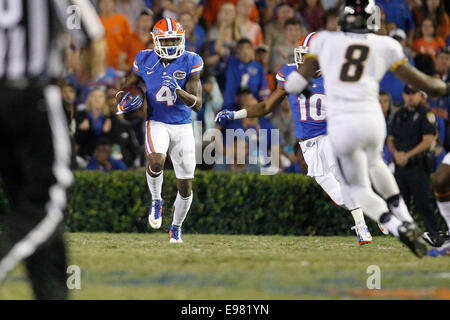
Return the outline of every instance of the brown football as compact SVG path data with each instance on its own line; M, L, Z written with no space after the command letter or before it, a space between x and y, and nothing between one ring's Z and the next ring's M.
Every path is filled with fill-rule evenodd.
M126 92L130 92L131 94L131 96L136 97L134 96L139 95L145 102L145 94L143 90L138 86L135 85L130 87L126 90L125 90L116 96L117 103L119 104L126 93Z

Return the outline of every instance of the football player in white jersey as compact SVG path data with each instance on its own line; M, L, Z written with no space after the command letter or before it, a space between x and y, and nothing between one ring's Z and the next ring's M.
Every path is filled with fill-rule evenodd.
M327 121L329 138L336 155L341 172L354 200L360 204L365 214L387 228L390 233L397 237L419 257L427 255L427 246L421 237L422 233L415 224L401 196L395 179L382 159L381 154L386 135L386 125L378 99L379 83L386 71L390 70L400 79L411 86L425 91L431 95L448 95L449 88L443 81L429 77L410 65L399 43L390 37L372 34L379 29L379 9L373 0L345 0L338 13L340 31L336 32L321 31L310 44L310 54L306 55L303 68L300 73L294 72L287 78L286 91L293 93L301 93L307 88L309 81L320 67L323 75L328 107ZM373 191L372 185L380 196Z
M226 109L218 113L216 120L220 123L221 119L235 120L243 118L261 117L273 111L281 102L284 98L288 97L296 137L299 141L308 170L307 175L313 177L322 188L336 204L350 211L355 221L355 226L351 228L356 232L360 245L371 243L372 237L365 222L362 210L342 189L340 174L326 133L326 100L324 95L323 80L319 71L315 76L309 86L310 94L308 98L303 95L288 94L284 88L286 80L289 74L302 68L304 55L309 52L309 44L317 33L313 32L301 38L298 47L294 49L296 63L284 65L276 75L278 86L268 99L264 100L257 104L249 106L238 111L230 111Z

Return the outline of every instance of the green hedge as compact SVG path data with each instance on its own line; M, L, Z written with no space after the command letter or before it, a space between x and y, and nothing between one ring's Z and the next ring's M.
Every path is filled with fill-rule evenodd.
M184 225L184 232L250 234L332 234L345 232L351 225L351 216L344 210L334 205L312 179L301 175L284 174L273 176L264 176L257 174L237 174L197 171L194 183L194 201ZM76 182L71 193L67 223L70 231L144 232L149 230L147 219L150 197L144 171L134 172L115 172L106 174L99 172L75 172ZM165 232L170 225L176 191L176 181L173 171L165 170L163 188L164 207L162 228Z
M350 214L334 204L314 180L303 175L283 174L272 176L264 176L257 174L233 174L197 170L194 182L194 201L182 229L187 233L260 234L333 235L354 234L350 229L353 222ZM70 192L66 223L69 231L106 232L147 232L152 230L148 225L147 219L150 197L144 171L135 171L104 173L100 172L75 172L76 181ZM173 171L165 170L163 189L164 206L162 231L167 232L172 218L173 204L176 194L176 181ZM4 211L7 204L0 190L0 211ZM369 226L373 234L379 234L379 229L370 221Z

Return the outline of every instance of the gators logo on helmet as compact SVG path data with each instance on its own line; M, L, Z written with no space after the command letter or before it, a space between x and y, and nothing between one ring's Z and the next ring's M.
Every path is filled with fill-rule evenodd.
M180 57L184 53L185 49L185 32L181 24L177 20L169 18L165 18L158 21L155 25L151 33L154 41L155 47L155 51L158 56L162 58L169 59L174 59Z

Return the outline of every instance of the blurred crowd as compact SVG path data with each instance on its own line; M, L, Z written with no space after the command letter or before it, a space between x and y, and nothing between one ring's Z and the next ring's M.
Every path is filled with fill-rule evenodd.
M77 168L92 170L121 170L145 166L144 135L145 110L116 116L117 103L115 96L132 66L135 55L141 50L154 48L150 32L155 22L164 17L176 18L183 26L186 33L186 49L200 54L205 62L202 78L203 90L203 109L198 113L193 113L193 121L201 121L201 132L217 127L214 121L215 114L223 108L234 110L259 101L269 96L276 86L275 74L285 63L294 63L294 49L303 35L313 31L337 29L337 10L341 0L95 0L91 0L96 7L106 32L102 54L97 54L94 61L85 61L82 50L68 43L65 53L65 77L61 81L64 103L76 152L74 160ZM392 37L401 43L410 63L425 73L449 82L450 56L450 24L448 12L450 6L443 0L375 0L381 9L381 34ZM280 147L280 157L275 172L306 172L306 166L295 137L289 104L286 98L269 117L231 121L218 128L223 131L229 129L279 129L279 138L267 144L269 155L271 146ZM450 150L450 124L449 113L450 101L448 97L434 98L423 93L422 105L434 112L438 121L436 140L432 148L437 166L444 153ZM380 83L380 100L388 122L398 110L404 107L404 85L389 72ZM199 165L198 168L242 172L258 170L260 165L237 164L233 165ZM389 149L385 148L385 160L388 164L394 161ZM239 143L234 139L224 149L236 149ZM90 73L80 72L85 64L91 64ZM246 144L262 135L247 138ZM252 156L246 146L247 157ZM261 166L270 166L265 160Z

